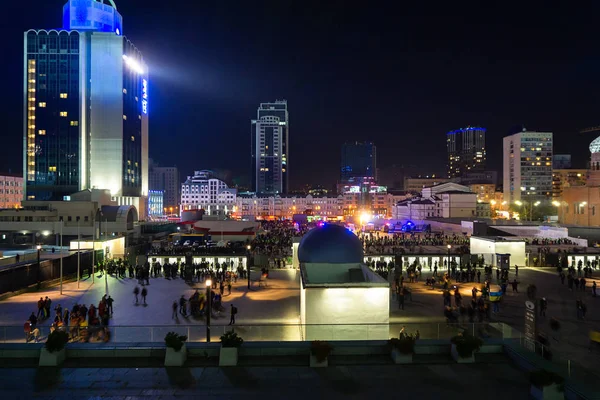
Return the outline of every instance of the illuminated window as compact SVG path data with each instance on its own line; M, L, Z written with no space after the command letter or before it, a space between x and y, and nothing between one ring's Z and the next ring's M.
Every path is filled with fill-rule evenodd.
M135 137L133 136L131 136L131 141L134 142L135 141Z
M40 102L39 105L39 107L44 108L46 107L46 102Z
M37 108L33 107L28 107L29 112L30 111L33 111Z
M30 115L29 117L28 115L28 119L33 120L35 119L35 116L34 115Z
M42 135L46 135L46 130L40 130L39 129L38 134L44 136Z
M67 97L68 99L68 94L66 93L60 93L60 98L66 99Z
M60 114L61 117L67 117L68 115L69 114L65 111L61 111Z
M57 171L57 167L55 166L50 166L49 168L49 172L55 172Z
M125 88L123 88L123 94L127 94L127 89Z
M28 92L32 93L36 91L34 88L30 88L29 87Z
M73 126L78 126L78 121L70 121L70 125Z
M125 115L123 115L123 120L127 120L127 116Z

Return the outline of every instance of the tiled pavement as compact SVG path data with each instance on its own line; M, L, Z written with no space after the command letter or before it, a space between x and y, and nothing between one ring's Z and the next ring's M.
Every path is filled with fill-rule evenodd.
M416 364L405 366L388 365L342 366L319 369L300 367L167 368L42 368L0 369L0 399L9 399L213 399L223 400L241 398L245 400L259 398L284 399L331 398L336 399L391 398L420 399L441 398L445 399L488 398L499 396L513 400L528 399L529 386L526 375L507 362L483 364Z

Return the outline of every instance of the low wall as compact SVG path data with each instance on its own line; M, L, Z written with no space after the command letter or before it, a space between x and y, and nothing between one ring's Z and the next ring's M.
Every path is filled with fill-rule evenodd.
M35 255L36 261L29 264L18 265L11 267L6 267L0 270L0 295L11 292L15 292L41 282L53 280L60 278L60 258L49 260L43 260L38 268L36 253ZM73 254L63 258L63 276L69 275L77 273L77 254ZM80 257L80 272L82 277L88 275L88 269L91 269L92 257L92 252L81 252Z

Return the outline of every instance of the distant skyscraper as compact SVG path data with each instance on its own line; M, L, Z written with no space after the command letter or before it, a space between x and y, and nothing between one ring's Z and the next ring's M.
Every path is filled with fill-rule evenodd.
M552 196L552 169L553 147L553 134L549 132L542 132L524 131L503 138L503 179L504 201L513 202L519 200L546 200Z
M252 189L258 193L267 194L277 194L287 193L289 189L289 119L286 100L277 100L271 103L261 103L257 112L257 119L251 121L251 146L252 168Z
M567 154L554 154L553 157L552 161L553 169L570 169L572 164L571 161L571 155Z
M458 178L470 172L481 172L485 170L486 156L485 137L486 129L479 127L468 127L448 132L447 137L448 167L448 178Z
M135 205L143 218L145 201L140 201L148 192L148 69L139 50L123 35L122 18L112 0L108 4L94 0L70 0L63 6L63 30L30 30L25 32L24 168L25 200L59 200L76 191L93 188L109 190L119 204Z
M371 142L356 142L354 143L346 143L342 145L341 154L341 158L340 179L341 183L347 183L358 178L371 178L376 181L377 177L376 154L376 146Z
M181 182L179 172L177 167L160 167L151 163L149 171L149 189L151 190L163 192L163 207L170 208L172 207L175 211L175 207L179 207Z

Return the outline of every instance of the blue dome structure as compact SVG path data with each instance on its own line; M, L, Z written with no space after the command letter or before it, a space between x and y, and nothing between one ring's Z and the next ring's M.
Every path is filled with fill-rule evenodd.
M363 246L358 237L347 229L341 226L332 224L326 224L321 227L318 227L311 230L303 237L299 245L298 252L298 258L300 263L322 263L339 264L362 263L364 262Z

